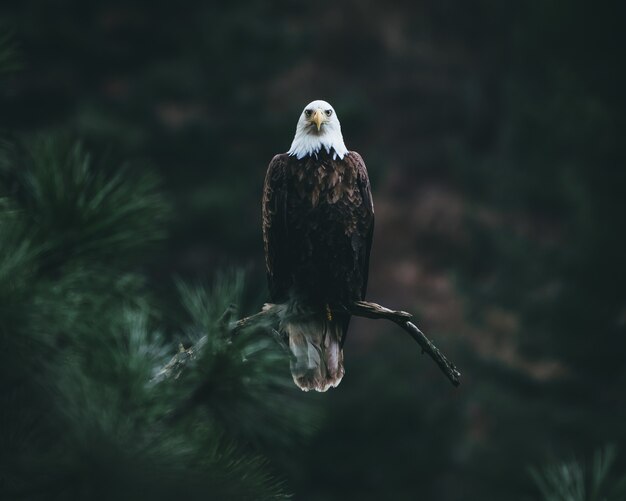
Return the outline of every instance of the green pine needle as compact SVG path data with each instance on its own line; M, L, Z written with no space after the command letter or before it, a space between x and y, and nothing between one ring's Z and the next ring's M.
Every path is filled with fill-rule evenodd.
M626 474L616 477L613 472L617 455L617 449L613 446L607 446L595 452L590 466L579 460L572 460L560 463L548 465L540 469L532 468L530 472L534 482L545 501L620 501L626 498Z
M158 190L158 182L153 175L135 172L128 166L111 166L95 161L80 142L71 142L61 138L45 137L6 151L0 158L0 173L4 179L4 184L11 186L14 192L16 205L33 228L37 243L41 245L52 264L56 266L69 259L84 258L112 261L145 252L153 243L165 238L165 223L170 211L169 206Z

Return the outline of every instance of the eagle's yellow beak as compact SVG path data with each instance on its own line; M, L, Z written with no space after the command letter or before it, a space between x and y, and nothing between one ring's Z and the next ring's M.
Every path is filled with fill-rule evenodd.
M319 133L322 124L324 121L324 115L321 109L317 109L312 116L310 120L311 122L316 124L317 130Z

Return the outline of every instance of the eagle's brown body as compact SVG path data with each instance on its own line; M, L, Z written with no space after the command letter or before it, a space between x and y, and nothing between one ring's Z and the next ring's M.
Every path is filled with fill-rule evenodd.
M271 302L290 304L292 317L285 320L282 330L288 335L295 360L292 364L293 380L303 389L324 390L339 383L343 374L342 347L349 321L349 314L331 312L352 301L364 299L367 285L369 259L374 221L373 203L367 171L359 153L349 152L341 159L323 151L301 159L285 154L275 156L268 168L263 194L263 233Z

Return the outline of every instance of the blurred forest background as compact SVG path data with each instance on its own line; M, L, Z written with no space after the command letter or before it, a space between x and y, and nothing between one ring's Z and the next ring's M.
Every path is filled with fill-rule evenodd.
M626 177L624 64L626 7L618 2L372 1L181 2L4 0L0 6L0 343L0 492L4 499L253 499L274 499L290 493L298 500L365 499L475 500L532 499L568 500L625 499L626 383ZM288 150L302 106L320 97L336 108L348 148L362 153L370 172L377 215L368 299L416 314L417 323L463 371L462 386L456 390L405 334L388 322L353 320L345 348L346 376L340 387L321 396L293 391L286 361L269 342L252 335L230 345L221 337L215 321L232 300L242 315L256 311L266 298L260 222L260 199L265 168L274 154ZM207 332L212 340L196 369L177 383L153 385L149 378L178 348ZM202 380L203 404L178 420L169 415Z

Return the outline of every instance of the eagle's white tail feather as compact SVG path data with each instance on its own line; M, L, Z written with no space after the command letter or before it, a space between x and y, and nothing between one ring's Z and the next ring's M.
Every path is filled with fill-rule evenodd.
M343 324L337 320L328 320L325 314L319 314L297 319L288 320L284 322L282 328L289 338L289 345L292 353L291 370L293 379L296 385L305 391L313 390L323 392L327 391L331 387L336 387L341 381L344 374L343 355L340 343L343 333Z

